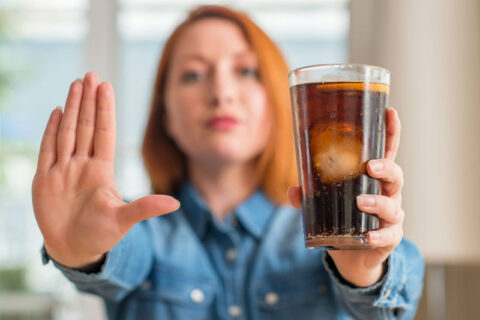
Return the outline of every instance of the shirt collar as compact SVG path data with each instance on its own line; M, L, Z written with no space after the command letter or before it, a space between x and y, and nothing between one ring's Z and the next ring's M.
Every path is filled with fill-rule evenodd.
M232 211L241 225L250 233L257 238L260 239L266 228L269 220L273 214L275 206L266 196L261 190L258 190ZM201 238L205 235L209 223L215 224L212 214L206 202L194 186L190 182L185 181L180 188L178 196L181 203L181 209L184 213L186 218L192 227L193 231Z
M266 196L261 190L258 190L245 201L236 208L236 215L239 221L247 231L254 235L256 238L260 239L266 230L268 223L274 212L275 206Z
M204 199L190 182L184 182L179 189L179 193L178 197L181 204L181 211L184 213L187 220L190 224L194 232L201 238L202 238L205 233L207 226L207 222L212 222L212 216Z

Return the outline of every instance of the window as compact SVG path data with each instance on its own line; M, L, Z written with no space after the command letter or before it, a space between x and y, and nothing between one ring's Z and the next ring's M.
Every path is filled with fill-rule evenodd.
M34 218L31 201L31 184L36 167L38 147L49 113L55 106L63 104L66 98L66 91L71 81L81 75L85 68L85 42L88 26L87 14L88 2L84 0L57 1L47 0L5 0L0 3L0 191L0 293L7 289L26 293L15 296L20 302L33 297L38 297L31 306L30 314L40 317L45 314L50 314L48 308L51 301L48 294L72 292L73 288L60 279L59 275L52 267L44 268L41 264L39 253L42 239ZM16 314L12 304L8 310L3 304L0 308L0 317ZM38 295L27 295L32 292ZM39 296L40 293L48 296Z

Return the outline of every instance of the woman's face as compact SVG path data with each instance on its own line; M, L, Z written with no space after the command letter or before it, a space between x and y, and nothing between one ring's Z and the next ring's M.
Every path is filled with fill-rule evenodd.
M230 21L218 18L207 18L198 21L189 26L180 37L174 49L167 79L166 94L167 131L190 160L212 165L234 164L245 163L255 158L266 146L271 126L270 112L265 89L258 79L257 58L239 27Z

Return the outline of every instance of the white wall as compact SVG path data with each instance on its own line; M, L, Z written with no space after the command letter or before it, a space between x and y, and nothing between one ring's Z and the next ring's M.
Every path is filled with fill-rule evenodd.
M480 21L480 1L476 0L401 0L351 0L351 61L378 65L388 68L392 73L390 105L398 110L402 123L402 136L398 162L405 172L405 186L403 194L403 206L407 215L405 223L406 236L416 241L429 262L467 262L480 261L480 214L477 205L480 199Z

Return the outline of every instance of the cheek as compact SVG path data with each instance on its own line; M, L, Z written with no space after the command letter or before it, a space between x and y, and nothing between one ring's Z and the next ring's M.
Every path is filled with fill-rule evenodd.
M250 94L245 95L245 104L249 106L249 122L251 125L252 134L253 137L258 140L259 143L264 144L268 138L272 125L272 113L271 108L268 101L266 93L262 86L250 91Z
M196 107L199 103L200 98L198 92L191 92L191 90L184 90L173 88L167 96L166 102L167 116L167 129L169 133L174 140L182 140L187 137L186 132L189 131L184 129L194 130L195 128L194 124L196 119L198 119L198 108Z

